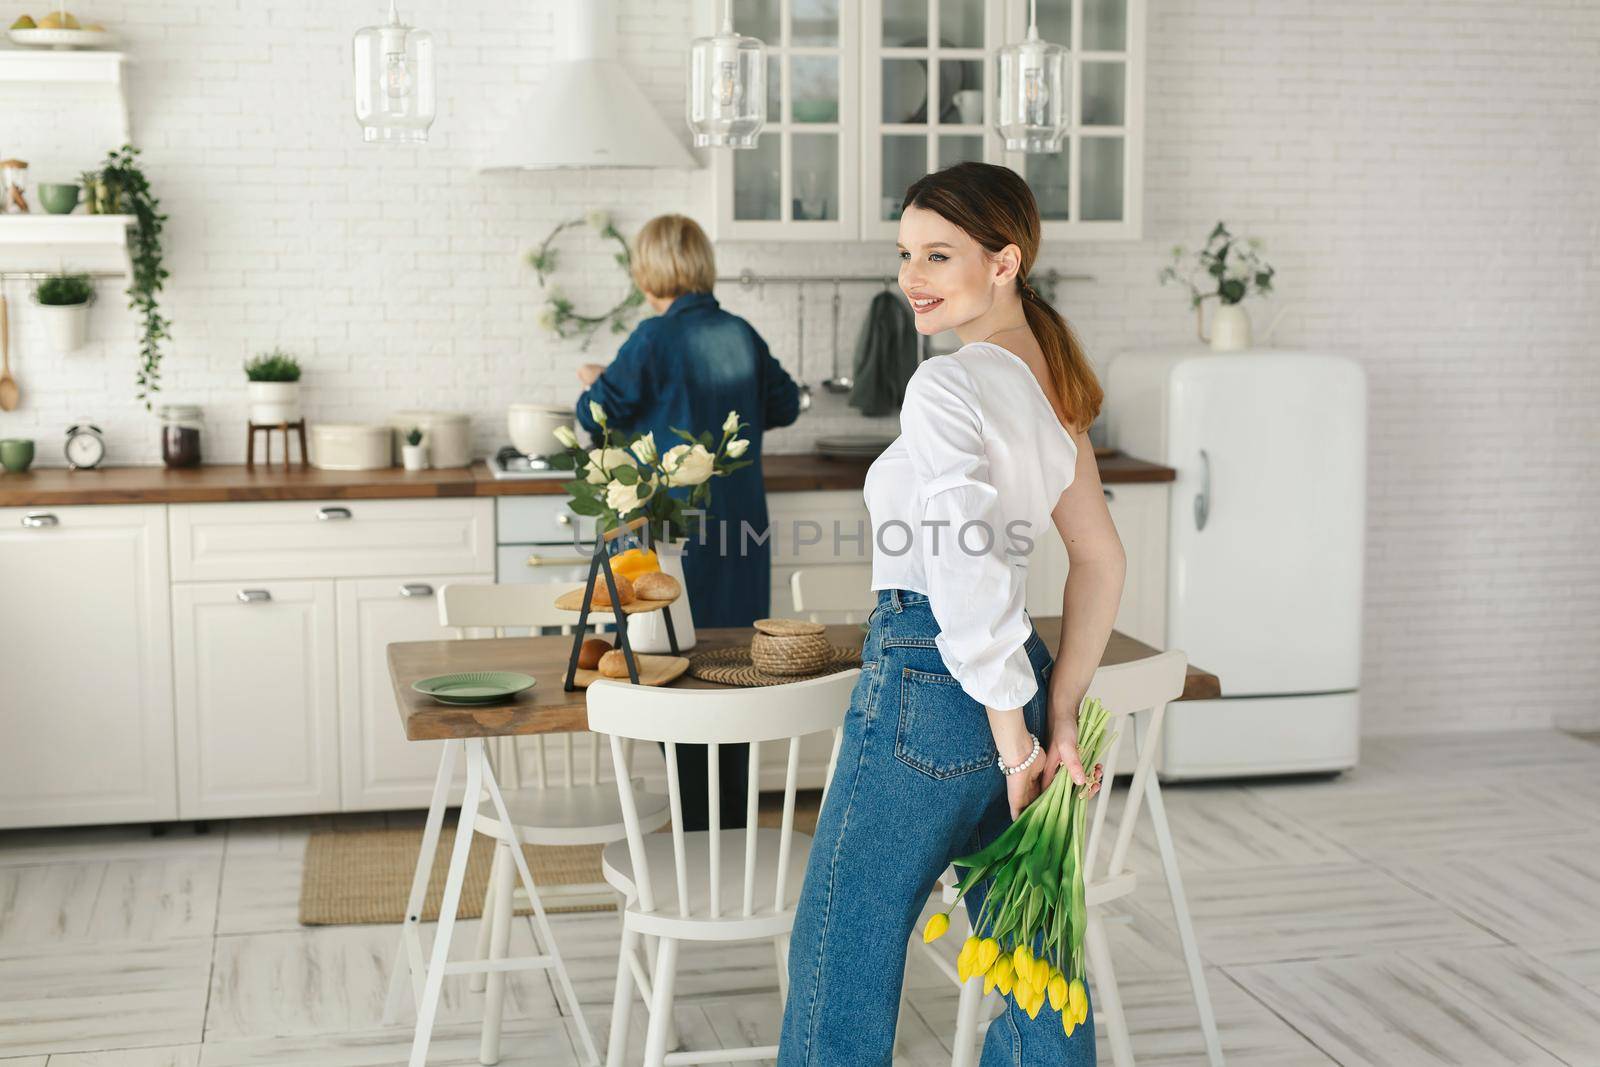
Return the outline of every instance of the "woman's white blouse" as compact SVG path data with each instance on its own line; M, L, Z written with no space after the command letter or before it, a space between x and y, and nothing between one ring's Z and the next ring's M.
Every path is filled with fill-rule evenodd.
M985 341L924 362L910 380L901 411L901 436L872 464L864 486L873 534L872 589L899 588L926 594L941 631L935 641L948 668L967 694L990 707L1006 709L1024 706L1038 688L1024 645L1032 629L1024 610L1027 559L1040 537L1055 536L1050 514L1074 477L1077 449L1025 361L1007 350Z

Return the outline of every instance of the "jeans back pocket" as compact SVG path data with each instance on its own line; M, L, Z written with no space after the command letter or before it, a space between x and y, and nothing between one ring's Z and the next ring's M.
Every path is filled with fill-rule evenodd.
M973 773L995 765L997 755L984 706L970 697L949 672L927 671L906 667L901 670L899 718L895 754L901 762L935 779L947 779Z

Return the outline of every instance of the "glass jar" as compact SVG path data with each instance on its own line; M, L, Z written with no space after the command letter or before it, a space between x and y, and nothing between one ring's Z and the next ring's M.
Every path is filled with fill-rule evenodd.
M160 408L162 453L165 466L172 469L196 467L201 463L201 431L202 427L201 408L196 405L169 404Z
M27 197L28 163L18 159L7 159L0 162L0 182L3 182L3 203L0 208L4 213L17 214L29 213Z

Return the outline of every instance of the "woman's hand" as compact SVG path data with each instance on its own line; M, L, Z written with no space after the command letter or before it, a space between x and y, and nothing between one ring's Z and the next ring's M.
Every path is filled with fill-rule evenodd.
M579 366L577 370L577 376L585 388L592 386L606 368L603 364L587 363Z
M1015 774L1006 776L1006 786L1011 816L1014 822L1026 807L1039 797L1042 791L1042 779L1045 762L1042 754L1031 766ZM1026 752L1016 758L1016 763L1026 758ZM1008 760L1008 765L1015 764Z
M1050 708L1049 747L1043 758L1043 788L1048 788L1058 772L1064 767L1073 783L1082 786L1087 779L1077 748L1077 710L1081 702L1081 694L1076 699L1052 689L1049 701Z

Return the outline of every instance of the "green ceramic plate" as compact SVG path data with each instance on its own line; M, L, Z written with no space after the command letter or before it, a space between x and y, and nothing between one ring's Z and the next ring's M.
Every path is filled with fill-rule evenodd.
M467 672L437 676L413 682L413 689L443 703L459 705L476 705L500 702L528 689L536 684L536 679L526 674L515 672L493 671L489 672Z

